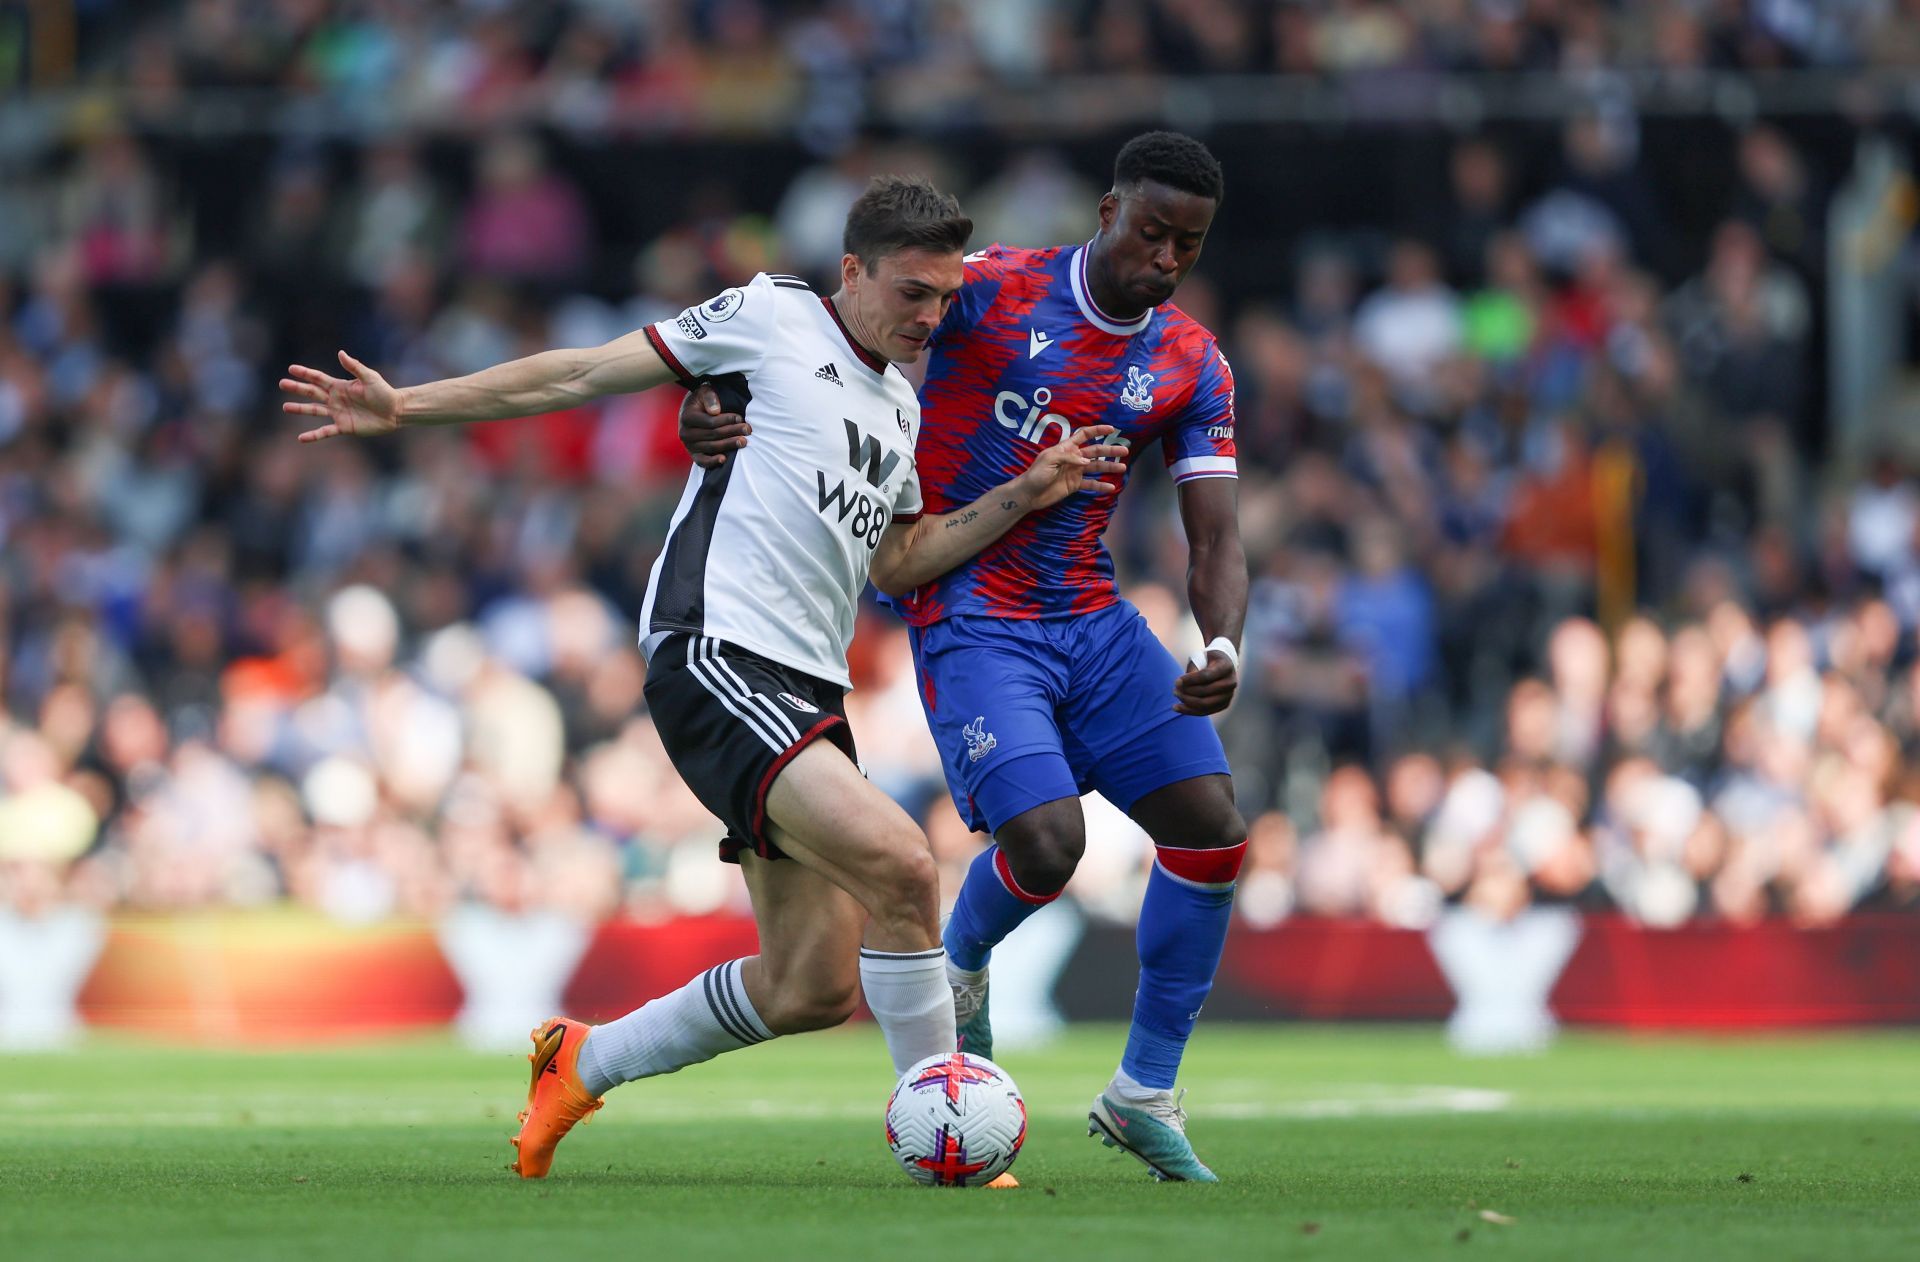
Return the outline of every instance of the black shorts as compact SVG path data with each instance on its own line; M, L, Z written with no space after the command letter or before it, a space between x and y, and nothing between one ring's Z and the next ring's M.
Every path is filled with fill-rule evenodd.
M743 848L769 860L785 857L766 835L766 796L776 776L807 744L824 735L857 763L857 752L845 717L843 688L711 637L676 633L656 647L648 666L645 695L650 714L675 769L702 803L729 828L721 845L721 859L736 863Z

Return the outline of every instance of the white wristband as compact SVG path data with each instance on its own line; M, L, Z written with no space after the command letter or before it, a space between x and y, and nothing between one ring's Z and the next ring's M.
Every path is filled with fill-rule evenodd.
M1237 675L1240 663L1239 653L1231 640L1224 636L1217 636L1202 649L1196 651L1189 657L1190 666L1195 670L1205 667L1207 655L1216 651L1227 656Z

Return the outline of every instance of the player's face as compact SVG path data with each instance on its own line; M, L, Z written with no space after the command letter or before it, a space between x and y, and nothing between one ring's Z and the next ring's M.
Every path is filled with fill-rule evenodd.
M1110 293L1103 295L1121 309L1110 314L1130 314L1167 301L1196 263L1218 204L1213 200L1149 181L1119 197L1110 192L1100 202L1105 280Z
M846 287L857 313L859 326L874 342L869 348L892 362L909 363L918 358L964 280L963 256L958 252L938 252L914 248L879 257L871 271L864 269L856 258L847 255Z

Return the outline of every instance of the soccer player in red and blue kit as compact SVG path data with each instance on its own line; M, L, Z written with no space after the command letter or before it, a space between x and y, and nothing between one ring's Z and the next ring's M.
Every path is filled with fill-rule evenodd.
M1127 811L1157 847L1137 933L1140 975L1131 1030L1120 1067L1089 1113L1090 1133L1138 1157L1161 1180L1216 1181L1192 1150L1173 1088L1182 1055L1221 958L1246 837L1220 741L1207 717L1225 709L1234 695L1248 576L1236 518L1233 381L1214 336L1169 302L1196 260L1224 191L1220 165L1198 140L1158 131L1135 138L1119 152L1112 189L1099 202L1099 231L1086 245L1030 250L993 247L967 257L965 283L932 337L916 460L929 512L950 512L1027 466L1037 451L1084 424L1113 424L1135 460L1156 439L1176 483L1189 546L1189 601L1208 647L1184 670L1116 589L1112 560L1100 539L1113 512L1112 497L1076 496L1023 522L964 565L893 601L909 624L924 705L956 805L969 824L996 839L971 867L944 933L963 1050L991 1057L986 971L992 947L1064 889L1086 846L1080 794L1094 789ZM697 392L682 413L683 438L707 462L745 442L746 427Z

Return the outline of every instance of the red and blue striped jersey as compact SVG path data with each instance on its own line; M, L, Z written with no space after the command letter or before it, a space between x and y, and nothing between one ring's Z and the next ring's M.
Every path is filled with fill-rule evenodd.
M916 453L917 469L928 513L954 512L1027 468L1038 452L1084 424L1113 424L1127 447L1128 466L1156 439L1176 483L1200 477L1236 477L1233 378L1212 334L1170 303L1125 323L1101 313L1085 282L1085 246L1019 250L996 245L967 257L964 284L932 340ZM1023 520L980 554L894 603L908 622L922 626L962 614L1034 619L1092 612L1118 601L1112 559L1102 541L1116 497L1082 493Z

